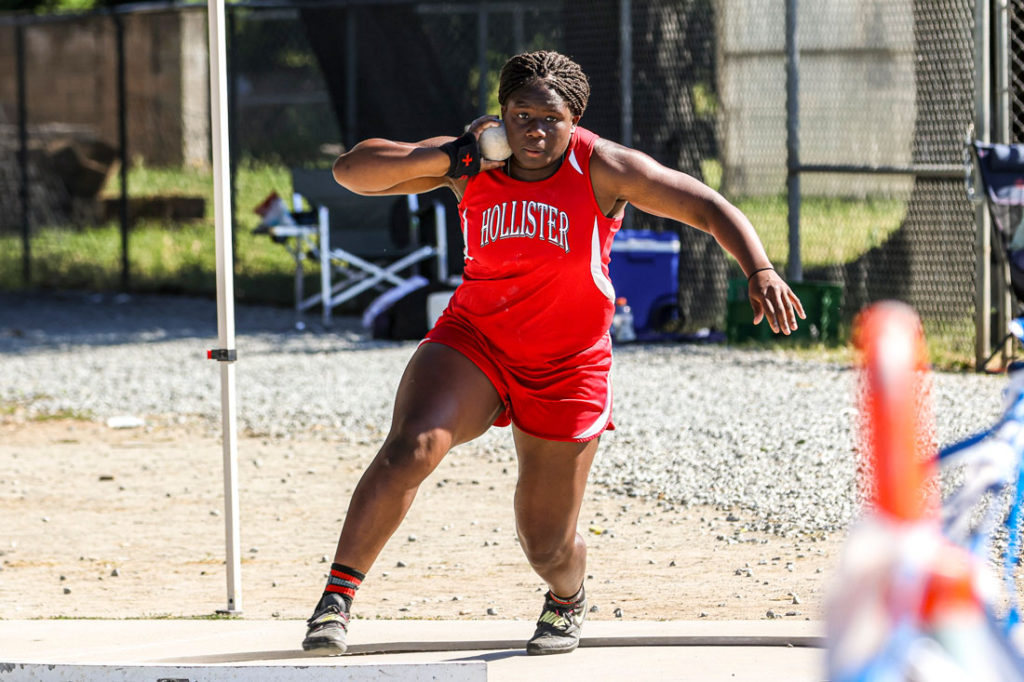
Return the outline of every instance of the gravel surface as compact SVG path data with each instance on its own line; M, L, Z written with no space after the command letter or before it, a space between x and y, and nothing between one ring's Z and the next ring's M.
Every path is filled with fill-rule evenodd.
M710 504L745 510L762 521L761 529L784 535L817 535L845 527L859 510L856 476L856 372L849 366L779 351L739 350L710 343L619 346L614 354L615 430L605 436L591 478L594 489L610 494L658 499L666 505ZM220 428L220 374L217 364L206 359L206 350L217 345L216 303L195 298L68 294L4 295L0 295L0 413L16 411L28 418L62 415L102 420L129 414L150 420L194 424L215 433ZM355 320L342 318L328 332L308 317L306 331L294 332L292 313L284 308L236 307L238 423L241 429L275 438L317 435L342 442L375 443L387 433L394 390L415 343L370 341ZM982 428L998 415L1004 378L967 373L936 373L932 393L938 443L945 444ZM512 453L510 430L494 428L478 442L484 453Z

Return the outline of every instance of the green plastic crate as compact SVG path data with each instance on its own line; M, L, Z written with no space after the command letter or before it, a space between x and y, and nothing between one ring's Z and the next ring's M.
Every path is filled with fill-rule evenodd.
M807 316L807 320L798 320L798 329L787 337L782 334L774 334L765 319L756 326L752 324L752 310L749 303L747 283L746 279L730 279L728 285L726 325L726 335L729 343L736 343L748 340L763 341L788 339L802 339L834 344L840 342L839 335L842 295L842 285L823 282L810 282L790 283L791 288L801 301Z

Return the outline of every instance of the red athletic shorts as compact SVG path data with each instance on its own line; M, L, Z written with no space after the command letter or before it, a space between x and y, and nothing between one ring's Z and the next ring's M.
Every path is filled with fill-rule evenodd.
M612 358L610 337L606 334L595 344L581 352L555 362L544 362L532 367L511 366L486 338L466 322L446 311L423 341L441 343L458 351L471 360L489 379L499 394L506 409L493 424L506 427L512 422L524 432L542 439L556 441L585 442L597 437L607 429L614 429L611 419L612 397L610 375Z

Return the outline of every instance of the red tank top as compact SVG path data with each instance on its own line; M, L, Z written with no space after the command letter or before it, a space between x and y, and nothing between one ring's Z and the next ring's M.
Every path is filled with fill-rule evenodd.
M469 180L459 207L465 246L464 280L454 294L449 310L481 332L510 365L533 365L570 356L594 345L609 329L614 310L614 292L608 269L612 240L622 221L603 216L594 196L590 173L590 160L598 135L577 126L572 136L563 163L553 176L541 181L529 182L513 179L500 170L482 173Z

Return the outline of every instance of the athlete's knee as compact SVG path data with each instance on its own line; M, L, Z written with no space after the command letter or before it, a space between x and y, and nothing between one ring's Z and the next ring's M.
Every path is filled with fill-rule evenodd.
M378 467L393 476L397 476L414 483L419 483L430 474L447 452L451 445L451 437L444 429L407 430L390 433L377 458Z
M567 538L562 535L553 535L524 532L520 528L519 535L520 544L531 566L540 571L559 567L569 561L580 551L585 551L585 546L581 537L574 533Z

